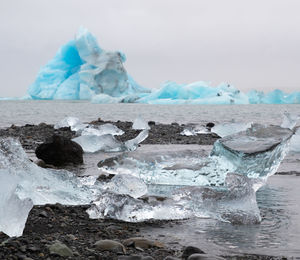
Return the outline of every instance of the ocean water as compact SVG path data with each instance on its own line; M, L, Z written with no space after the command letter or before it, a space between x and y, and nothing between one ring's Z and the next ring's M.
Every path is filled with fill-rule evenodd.
M268 180L268 184L258 191L257 198L262 217L262 223L258 225L234 225L207 219L193 219L181 222L177 225L167 225L163 228L150 228L142 230L145 236L155 237L180 248L187 245L198 246L208 253L217 254L236 254L240 253L263 254L277 256L300 257L300 197L299 193L300 181L300 174L291 174L292 171L300 173L300 154L289 154L283 162L279 170L283 174L271 176ZM286 111L293 114L300 114L300 105L159 105L155 106L142 104L113 104L105 105L79 101L0 101L0 127L14 125L35 124L44 122L53 124L67 116L76 116L84 122L88 122L98 118L115 121L120 120L133 121L137 116L141 116L146 120L152 120L158 122L167 123L171 122L205 124L209 122L219 123L232 121L241 122L252 122L270 124L281 124L282 114ZM100 158L90 155L86 155L86 172L91 173L96 170L95 166ZM208 146L204 148L208 151L212 148Z

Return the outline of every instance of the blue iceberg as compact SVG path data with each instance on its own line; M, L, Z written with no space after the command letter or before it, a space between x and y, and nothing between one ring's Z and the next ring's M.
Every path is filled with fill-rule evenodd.
M127 72L123 64L126 60L125 55L119 51L115 52L107 51L103 50L98 44L97 39L86 29L81 26L74 39L61 47L53 59L48 62L45 66L41 68L34 83L29 87L27 99L41 99L50 100L54 99L73 100L89 100L94 103L137 103L160 104L258 104L262 103L267 104L300 104L300 92L296 92L288 94L280 90L275 90L266 94L264 92L253 90L248 93L244 93L235 88L231 85L223 83L215 87L206 82L197 82L189 84L179 84L170 81L166 82L158 89L148 89L139 85Z
M110 103L115 99L121 102L120 97L125 97L132 94L137 95L141 93L151 92L137 84L127 73L123 65L126 59L125 55L120 52L112 52L106 51L100 48L95 37L90 33L85 28L81 27L76 35L75 39L62 46L53 59L41 68L35 81L29 88L28 93L33 99L43 99L50 100L54 99L81 100L90 100L94 99L100 102Z

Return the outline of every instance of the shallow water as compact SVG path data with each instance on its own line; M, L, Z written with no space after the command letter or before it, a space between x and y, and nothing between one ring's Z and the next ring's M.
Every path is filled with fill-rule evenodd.
M268 180L268 184L258 191L257 198L262 217L263 217L261 224L257 225L234 225L210 219L195 219L179 222L180 224L171 226L167 224L164 228L154 228L142 230L143 234L150 237L159 237L164 241L171 244L178 243L179 248L183 246L191 245L199 247L204 251L211 254L226 255L241 253L254 254L261 254L279 256L300 257L300 248L299 244L300 238L300 216L299 195L298 190L300 183L300 177L275 175Z
M146 236L156 236L163 241L183 245L196 245L208 253L221 254L251 253L300 257L300 212L299 193L300 177L293 175L274 175L268 179L268 184L258 191L257 198L263 219L261 225L233 225L209 219L195 219L181 222L177 225L167 225L163 228L142 230ZM164 105L156 106L141 104L112 104L108 105L92 104L88 102L54 101L0 101L0 127L10 126L11 124L20 125L44 122L53 124L67 116L77 116L83 121L90 121L99 118L115 121L120 120L133 121L139 114L146 120L153 120L157 122L169 123L174 122L204 124L208 122L228 122L234 119L235 121L252 122L271 124L281 124L282 112L287 111L294 114L300 114L300 105L204 105ZM289 154L280 167L278 171L288 173L292 171L300 172L300 154ZM99 153L94 155L86 154L85 159L86 164L80 172L82 174L99 174L95 164L106 156ZM202 147L206 154L210 151L211 147Z

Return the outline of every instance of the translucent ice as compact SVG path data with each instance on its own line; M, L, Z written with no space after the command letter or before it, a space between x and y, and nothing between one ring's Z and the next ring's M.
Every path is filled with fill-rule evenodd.
M132 151L136 149L140 143L148 137L148 130L143 130L136 138L126 141L127 142L122 142L118 140L111 134L107 134L99 136L100 135L82 135L73 139L73 141L77 142L82 147L85 152L88 152L93 153L98 151L111 152L117 152Z
M143 129L149 130L150 128L148 124L143 118L139 117L138 117L134 120L132 128L138 130L145 130Z
M87 124L83 124L78 118L74 117L67 117L61 120L61 121L54 125L54 128L57 129L64 127L70 127L72 131L76 131L76 132L81 130L88 126Z
M17 177L12 175L6 170L0 168L0 230L6 234L11 237L14 236L21 236L23 232L28 215L30 211L33 206L32 200L27 198L21 200L16 194L16 189L19 181Z
M223 188L201 187L193 187L187 186L176 190L168 197L147 196L138 199L127 195L116 194L107 192L101 195L98 199L94 201L92 207L86 211L91 218L114 218L132 222L143 221L153 219L179 219L188 218L193 216L204 217L209 217L237 224L248 224L259 223L261 219L259 210L256 203L255 191L261 184L259 183L254 185L252 180L247 177L236 174L228 174Z
M0 169L6 170L8 174L17 178L18 182L16 193L19 197L21 199L31 198L34 204L58 203L71 205L75 205L89 203L94 198L94 194L97 194L97 189L84 184L85 178L78 178L68 171L62 170L56 170L40 168L29 160L20 143L16 140L11 138L0 139Z
M109 123L98 126L91 126L91 125L83 130L81 133L81 135L95 135L99 136L108 134L115 135L123 135L124 133L124 131L123 131L114 125Z
M80 145L84 151L84 152L88 152L93 153L98 151L113 152L117 152L122 150L123 148L123 143L114 138L114 136L110 134L100 135L82 135L73 139L73 141L74 141Z
M249 129L223 138L216 142L210 156L205 158L187 150L181 152L155 149L149 156L139 155L138 151L119 158L117 163L107 169L108 173L128 173L144 181L148 187L148 195L137 199L128 195L114 194L110 192L105 193L96 200L88 212L92 218L101 217L107 217L121 219L127 221L141 221L154 218L159 219L174 219L187 218L193 216L214 218L233 223L246 224L259 223L261 219L256 202L255 192L263 185L268 177L275 173L288 150L293 131L277 126L266 126L254 124Z
M198 134L208 134L212 132L210 131L206 128L202 126L188 126L179 134L187 136L194 136Z
M291 141L290 147L290 151L296 153L300 153L300 128L298 128L295 134L295 135L292 136Z
M284 112L283 116L283 120L281 126L281 127L286 128L288 128L292 130L296 125L300 117L299 115L291 114L287 112Z
M224 137L228 135L234 134L245 130L251 127L251 123L242 123L244 122L239 123L235 122L231 122L231 123L218 124L211 128L211 132L213 132L220 136L220 137Z
M141 179L129 174L117 174L111 179L110 183L106 187L109 191L114 193L121 194L129 195L134 198L138 198L146 194L147 192L147 187L146 185Z

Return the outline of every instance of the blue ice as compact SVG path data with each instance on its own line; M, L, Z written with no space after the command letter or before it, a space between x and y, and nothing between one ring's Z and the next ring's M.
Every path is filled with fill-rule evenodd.
M123 64L126 60L125 54L118 51L114 52L104 50L99 46L96 38L87 29L80 27L74 39L61 47L53 59L48 62L45 66L41 68L34 83L29 87L27 99L43 99L50 100L54 99L75 100L89 100L94 103L137 103L160 104L258 104L262 103L267 104L300 104L300 92L295 92L288 94L278 89L266 94L264 92L253 90L247 93L242 92L231 85L227 84L221 84L218 86L212 86L208 83L202 81L189 84L179 84L169 81L161 85L160 88L151 90L141 86L128 74Z

